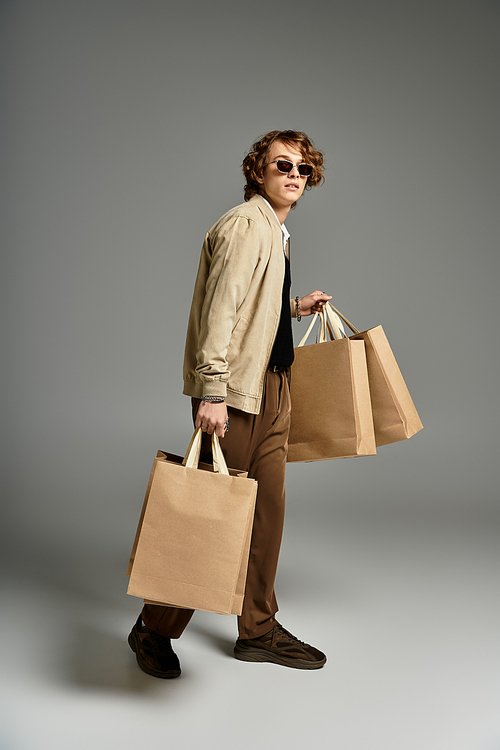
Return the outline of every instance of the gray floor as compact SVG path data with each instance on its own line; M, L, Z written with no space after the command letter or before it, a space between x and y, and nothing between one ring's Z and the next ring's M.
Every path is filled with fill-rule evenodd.
M139 601L124 595L123 560L81 550L46 550L42 558L12 567L4 582L2 618L2 750L135 749L153 741L165 747L275 748L291 749L323 745L341 750L494 750L500 749L500 673L498 573L499 560L498 527L491 519L394 517L393 513L356 514L342 509L333 528L322 523L321 512L313 534L300 534L303 519L297 506L291 508L283 547L278 584L282 623L299 636L328 652L327 666L316 672L302 672L271 665L241 663L230 657L236 628L234 618L198 612L178 646L184 672L178 680L164 682L144 675L137 667L125 639L139 609Z

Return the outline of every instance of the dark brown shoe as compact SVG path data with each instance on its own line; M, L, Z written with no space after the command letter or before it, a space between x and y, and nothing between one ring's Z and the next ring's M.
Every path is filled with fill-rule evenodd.
M253 639L238 639L234 649L234 654L237 659L250 662L269 662L299 669L319 669L326 663L326 656L319 650L300 641L277 622L272 630L259 638Z
M181 673L179 660L171 646L170 639L160 635L143 625L140 615L128 638L129 645L135 654L139 667L146 673L152 676L164 679L177 678Z

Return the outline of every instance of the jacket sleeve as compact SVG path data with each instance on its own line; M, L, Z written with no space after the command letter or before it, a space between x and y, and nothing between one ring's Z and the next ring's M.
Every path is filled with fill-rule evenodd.
M237 318L238 311L246 297L257 265L262 261L262 231L258 223L246 217L236 216L224 224L209 238L212 254L201 314L199 339L198 344L196 373L203 385L203 395L214 395L225 396L230 373L226 355Z

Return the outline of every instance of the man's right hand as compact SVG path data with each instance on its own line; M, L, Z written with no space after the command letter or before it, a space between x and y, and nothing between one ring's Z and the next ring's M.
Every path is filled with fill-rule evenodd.
M224 437L226 429L227 411L227 407L225 402L215 403L205 402L201 401L196 415L195 426L197 428L201 427L203 431L210 435L214 432L220 438Z

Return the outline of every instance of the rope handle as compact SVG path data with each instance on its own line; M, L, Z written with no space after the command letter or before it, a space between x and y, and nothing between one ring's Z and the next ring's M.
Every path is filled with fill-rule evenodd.
M203 433L201 427L194 432L182 463L185 466L189 468L198 468L200 459L202 438ZM212 437L212 451L214 472L226 475L230 475L227 466L217 435L213 432Z

